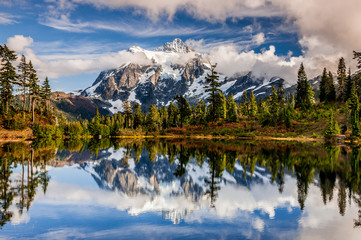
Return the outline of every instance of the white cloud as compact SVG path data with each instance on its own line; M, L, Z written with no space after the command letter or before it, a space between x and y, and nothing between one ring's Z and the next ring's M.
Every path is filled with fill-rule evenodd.
M266 50L260 53L257 53L252 50L244 50L237 45L232 43L228 44L221 44L219 45L215 44L208 46L203 40L197 41L187 41L194 49L198 50L207 51L208 55L212 62L217 63L217 70L222 73L228 76L231 76L237 73L245 74L252 70L254 76L270 78L276 76L282 77L287 81L294 84L296 81L297 73L300 63L306 61L302 56L298 57L286 56L278 56L276 53L276 48L272 45ZM319 74L320 69L310 69L306 63L306 70L309 76L315 76Z
M125 23L119 24L119 22L113 21L71 21L67 15L62 15L58 18L48 17L39 22L42 23L40 24L64 31L81 33L84 32L94 32L97 30L105 30L124 33L134 36L146 38L144 37L171 36L183 36L195 34L207 34L224 31L223 29L208 29L204 27L193 27L171 26L168 27L163 24L161 26L152 24L152 23L147 24L135 22L131 23Z
M37 56L32 49L26 49L26 57L31 60L38 70L39 76L43 77L47 76L50 78L58 78L62 76L67 76L76 75L84 73L96 73L105 70L118 67L124 64L131 62L141 64L149 64L152 62L142 54L133 54L129 52L125 51L120 51L116 53L96 54L92 54L88 55L86 54L79 56L69 56L63 55L64 58L59 57L54 60L49 61L46 56Z
M74 23L69 20L68 16L64 15L62 15L58 18L52 18L54 17L49 18L48 17L46 21L40 22L44 25L60 30L72 32L79 32L77 33L84 32L92 32L91 25L88 23L78 22Z
M260 32L262 33L259 33L255 35L254 35L252 40L258 45L260 45L265 42L266 38L265 40L265 36L264 33Z
M7 46L11 49L18 52L22 52L25 48L30 47L33 43L33 39L29 36L30 37L26 37L22 35L15 35L15 36L8 38L7 42Z
M10 24L17 23L16 19L15 21L14 18L16 18L15 16L5 13L1 13L0 11L0 24Z

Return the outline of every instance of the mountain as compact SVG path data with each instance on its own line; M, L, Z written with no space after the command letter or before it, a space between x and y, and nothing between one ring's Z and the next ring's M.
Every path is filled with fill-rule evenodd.
M91 87L76 93L87 98L100 101L104 103L104 107L113 113L122 111L122 102L126 100L141 103L143 110L148 110L151 104L155 104L158 106L167 105L172 101L177 94L182 95L193 105L201 99L207 99L208 95L204 90L206 75L211 72L209 63L205 61L202 55L196 52L179 39L175 39L174 41L166 43L152 51L146 50L139 47L131 47L128 51L133 54L136 54L148 60L149 64L139 64L134 62L130 62L122 65L115 69L112 69L101 72ZM269 79L265 77L256 77L251 72L245 75L239 74L231 76L220 74L221 89L226 96L233 94L236 101L241 99L243 90L253 90L256 97L263 97L269 95L272 86L276 87L285 80L276 76Z
M72 94L67 94L63 92L53 92L51 96L51 100L58 110L63 113L65 117L69 120L75 120L80 118L89 120L94 117L96 113L96 109L99 109L100 114L105 115L112 114L107 109L112 106L104 101L94 98L94 99Z

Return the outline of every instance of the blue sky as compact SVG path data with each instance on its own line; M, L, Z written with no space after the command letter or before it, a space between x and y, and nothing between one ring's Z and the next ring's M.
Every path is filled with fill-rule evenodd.
M346 3L340 4L341 0L307 0L308 5L299 0L292 1L270 0L228 0L223 2L212 0L152 0L32 0L0 0L0 44L7 44L20 54L24 54L33 62L41 77L49 76L53 89L66 91L83 88L91 85L101 70L116 67L120 56L124 59L125 50L134 45L147 49L152 49L178 37L200 52L209 54L215 62L219 62L220 71L230 75L240 69L240 72L253 71L258 74L279 75L292 82L300 62L304 63L311 77L322 71L323 66L334 68L338 58L344 55L351 65L352 50L358 50L357 36L361 36L361 30L354 25L361 18L358 13L361 8L360 1L350 0ZM340 36L341 31L350 37Z

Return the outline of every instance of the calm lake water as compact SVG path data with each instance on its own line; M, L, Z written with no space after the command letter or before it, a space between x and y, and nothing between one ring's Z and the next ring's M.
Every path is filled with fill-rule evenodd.
M361 214L360 149L345 147L327 147L321 144L243 141L201 141L181 140L165 141L143 140L118 140L114 142L105 139L99 142L93 141L6 143L0 145L1 177L0 238L13 239L202 239L361 239Z

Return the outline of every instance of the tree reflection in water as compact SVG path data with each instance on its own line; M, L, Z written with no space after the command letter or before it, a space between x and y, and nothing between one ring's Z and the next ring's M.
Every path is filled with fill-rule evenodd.
M215 208L222 181L227 181L222 177L225 171L234 176L236 163L242 167L243 173L236 180L250 187L257 167L266 167L270 182L277 185L279 193L283 193L285 182L285 174L294 176L296 180L298 199L300 210L304 209L310 185L315 184L319 186L321 197L325 205L336 197L340 215L344 216L347 209L347 201L350 205L352 200L357 204L360 210L354 221L354 227L361 227L360 148L322 146L322 145L313 146L297 143L226 142L179 140L168 141L158 140L128 140L124 139L116 140L106 139L96 140L92 139L84 141L77 140L23 143L5 143L0 146L0 186L1 194L0 225L3 226L12 219L15 213L8 209L11 205L15 205L20 215L29 210L36 194L41 190L45 195L50 179L46 165L55 167L76 162L84 162L100 158L106 149L113 146L114 150L122 149L122 159L116 159L123 167L127 167L131 158L136 165L143 164L151 165L158 161L159 156L168 159L170 169L172 165L174 177L179 179L187 175L187 167L192 159L201 169L206 162L208 169L208 175L204 180L206 188L203 193L210 201L210 207ZM148 159L147 163L141 162L145 152ZM152 175L154 184L158 181ZM77 157L68 157L75 153ZM14 174L15 169L21 174Z
M20 216L24 213L24 208L28 211L35 196L37 187L41 186L45 195L47 186L50 179L47 173L46 167L47 161L56 153L51 149L37 149L31 143L6 143L1 145L0 146L0 160L1 158L0 173L1 176L0 181L1 194L0 225L3 226L13 217L14 213L8 209L13 203L17 208ZM14 174L13 170L18 167L19 163L21 165L20 172L20 176Z

